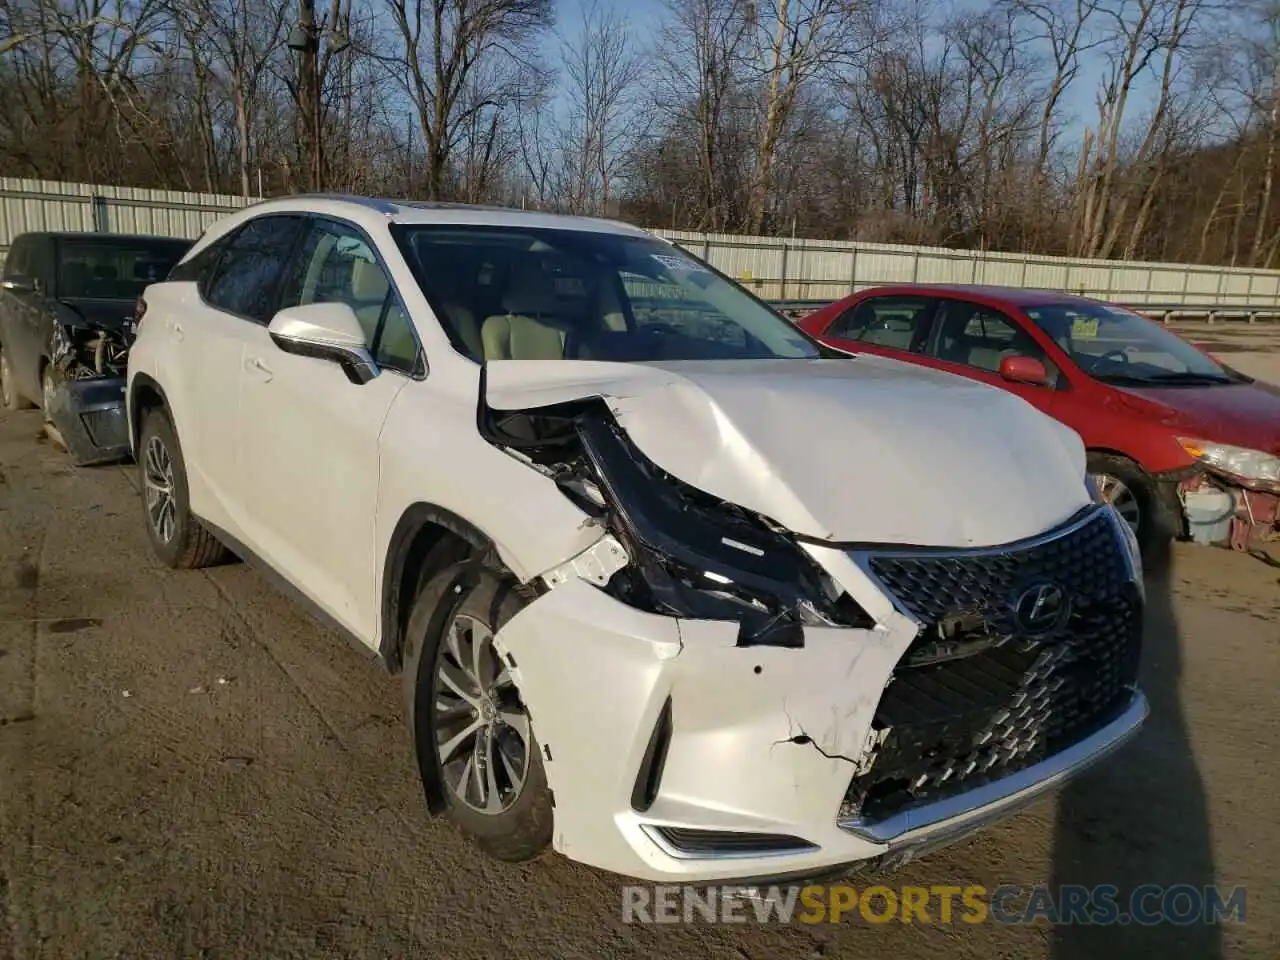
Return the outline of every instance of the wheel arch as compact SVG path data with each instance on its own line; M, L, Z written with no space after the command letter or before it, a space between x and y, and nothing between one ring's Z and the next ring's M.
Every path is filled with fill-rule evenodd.
M1086 459L1097 456L1115 458L1133 465L1143 476L1148 482L1154 485L1158 482L1158 474L1154 472L1140 459L1129 452L1106 446L1086 446Z
M473 523L447 508L429 502L415 502L405 509L393 529L384 558L380 598L381 622L379 653L388 670L393 674L399 672L405 664L405 631L418 591L434 574L459 561L470 560L479 566L504 572L509 572L493 539Z
M137 373L131 380L127 399L128 427L131 447L136 454L143 415L146 411L153 409L163 409L172 419L173 413L163 388L153 377L144 373Z
M1147 494L1150 498L1151 515L1157 540L1185 535L1185 517L1177 493L1177 484L1148 469L1143 463L1132 455L1116 449L1103 446L1088 446L1085 455L1090 458L1097 456L1114 458L1132 465L1148 486Z

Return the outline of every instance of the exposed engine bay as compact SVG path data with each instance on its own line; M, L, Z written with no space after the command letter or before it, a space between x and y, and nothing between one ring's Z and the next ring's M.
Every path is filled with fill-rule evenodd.
M1248 552L1280 539L1280 492L1248 486L1241 479L1211 468L1181 482L1178 488L1178 496L1182 509L1185 532L1192 540L1207 545L1226 546L1238 552Z
M114 326L86 325L66 326L54 323L51 345L51 360L67 379L78 380L106 377L120 377L125 376L130 340L123 329Z
M105 319L100 322L65 304L73 313L75 320L61 318L52 324L49 353L52 368L55 372L53 391L46 399L49 427L56 432L55 439L66 448L74 463L81 465L118 461L130 455L125 413L124 386L134 327L130 319Z

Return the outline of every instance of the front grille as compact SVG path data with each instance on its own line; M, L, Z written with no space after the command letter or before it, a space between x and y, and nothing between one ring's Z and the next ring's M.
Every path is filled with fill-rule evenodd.
M1141 596L1132 579L1122 543L1107 511L1099 510L1083 521L1067 525L1062 535L996 550L867 555L864 564L903 609L922 624L921 633L895 669L873 719L878 745L848 787L839 815L875 823L910 807L947 798L1018 771L1075 744L1117 717L1128 704L1136 680L1141 640ZM1059 586L1069 602L1059 623L1034 636L1016 612L1018 598L1046 584Z

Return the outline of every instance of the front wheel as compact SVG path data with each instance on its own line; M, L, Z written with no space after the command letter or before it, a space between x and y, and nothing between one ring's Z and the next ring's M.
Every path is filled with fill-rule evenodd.
M1157 486L1137 464L1126 458L1111 454L1089 453L1087 470L1093 477L1102 499L1113 507L1135 535L1145 562L1155 559L1157 554L1166 548L1172 537L1172 530L1162 508Z
M427 792L440 798L451 820L484 852L503 861L522 862L536 858L551 845L554 808L532 722L505 662L494 647L494 636L525 604L513 579L460 564L446 570L422 587L410 618L406 636L413 652L409 666L410 710L416 755Z
M53 397L57 387L64 379L63 375L55 367L51 362L44 365L41 376L41 402L43 417L46 424L52 424L51 410Z
M19 393L9 353L4 347L0 344L0 407L7 411L15 411L29 408L33 405Z

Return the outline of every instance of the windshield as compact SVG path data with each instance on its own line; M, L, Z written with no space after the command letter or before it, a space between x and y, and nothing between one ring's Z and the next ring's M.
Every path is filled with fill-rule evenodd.
M154 240L94 238L63 238L58 241L57 296L63 299L100 299L133 300L140 296L147 285L163 280L191 245L188 240Z
M1106 304L1078 302L1025 307L1024 312L1066 352L1085 373L1103 382L1123 384L1231 383L1237 378L1206 355L1156 323L1130 310Z
M787 321L733 283L682 251L652 238L584 231L494 227L401 225L395 229L398 242L454 345L477 361L503 359L582 359L618 361L803 358L823 357L827 353Z

